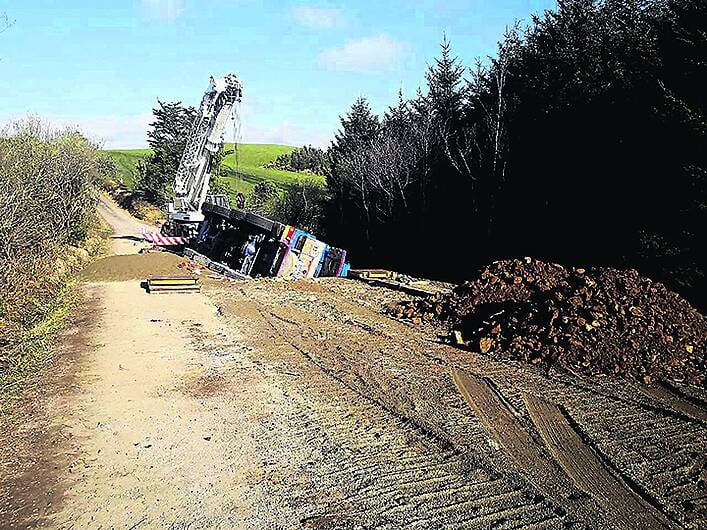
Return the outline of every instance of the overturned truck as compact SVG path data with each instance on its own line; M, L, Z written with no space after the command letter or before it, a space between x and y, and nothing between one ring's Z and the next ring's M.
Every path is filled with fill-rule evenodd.
M319 240L313 235L298 228L280 223L254 213L206 202L201 206L204 219L200 224L197 236L185 253L194 259L204 261L207 266L221 273L234 278L257 277L283 277L291 279L346 276L349 268L346 251L329 245Z
M167 205L167 221L162 228L161 234L144 233L145 239L162 246L185 246L185 255L215 271L236 278L264 276L280 276L292 279L347 275L346 252L321 242L311 234L252 213L230 208L226 195L210 194L211 171L224 141L224 133L228 120L237 118L242 94L242 84L233 73L222 77L211 77L191 127L174 181L174 196Z

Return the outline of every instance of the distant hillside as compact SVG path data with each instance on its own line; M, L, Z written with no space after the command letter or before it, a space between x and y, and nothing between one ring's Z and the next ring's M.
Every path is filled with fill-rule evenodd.
M150 149L133 149L131 150L109 150L107 151L113 159L118 169L118 176L128 188L132 188L134 184L133 171L139 159L150 153Z
M269 181L281 188L285 188L295 181L313 177L297 173L275 169L264 169L262 166L275 160L278 156L292 152L295 148L291 146L268 144L239 144L237 153L227 155L223 161L229 175L226 180L231 190L231 195L235 196L239 191L247 195L256 183L263 181ZM133 171L138 160L151 152L149 149L132 149L130 150L108 150L116 163L119 177L127 187L132 188L134 184ZM233 149L233 144L228 144L224 146L227 151Z

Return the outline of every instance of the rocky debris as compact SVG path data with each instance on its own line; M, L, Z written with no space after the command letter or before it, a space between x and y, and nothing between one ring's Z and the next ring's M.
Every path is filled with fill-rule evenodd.
M529 258L496 262L478 272L476 277L453 290L450 294L437 294L421 300L403 302L390 309L393 316L417 323L424 321L441 321L457 334L455 342L475 351L520 359L533 364L558 364L570 370L590 375L618 375L648 384L659 379L707 386L707 319L682 298L661 284L639 275L638 271L607 268L571 269Z

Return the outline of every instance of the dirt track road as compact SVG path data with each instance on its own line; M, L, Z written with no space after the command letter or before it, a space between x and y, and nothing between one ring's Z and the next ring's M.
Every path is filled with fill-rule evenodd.
M247 402L247 410L240 410L236 401L216 415L218 407L213 403L207 405L191 394L190 381L204 367L222 360L206 345L224 340L213 304L200 294L188 298L149 296L136 281L85 284L86 314L64 341L67 351L79 346L84 352L68 351L76 364L65 371L77 370L63 379L71 384L56 387L57 396L37 389L34 400L49 400L50 415L33 410L35 422L20 429L18 439L25 442L22 453L4 469L16 473L0 520L11 526L37 526L88 528L119 528L134 525L159 526L176 521L194 526L195 519L203 526L237 527L243 519L243 478L254 461L247 434L238 425L251 413L253 401ZM98 210L114 228L113 254L135 253L146 245L139 239L141 229L155 229L137 222L107 199L102 199ZM250 375L245 381L251 399L259 392ZM192 338L196 327L204 338L197 347Z
M22 408L0 438L0 526L64 528L613 528L707 527L707 439L700 396L675 394L663 402L622 382L579 379L568 373L551 373L456 350L436 340L433 330L416 330L381 315L381 307L401 295L348 280L311 281L208 282L202 295L147 295L137 281L87 283L85 311L60 339L61 355L28 388ZM138 225L106 202L106 218L126 237L139 231ZM115 239L115 252L136 251L131 239ZM585 471L601 480L602 491L586 482Z
M134 218L126 211L118 207L114 201L109 197L103 194L99 196L98 212L113 229L112 244L112 253L117 255L128 254L136 254L141 248L145 248L149 245L140 237L141 232L146 231L157 231L157 228L141 222Z

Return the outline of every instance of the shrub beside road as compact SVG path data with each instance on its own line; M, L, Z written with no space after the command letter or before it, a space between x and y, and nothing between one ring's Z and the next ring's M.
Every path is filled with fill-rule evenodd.
M104 180L114 167L111 160L75 130L53 130L35 118L11 126L0 135L0 202L3 206L3 214L0 218L0 283L2 290L0 301L0 392L34 367L44 351L43 339L60 321L72 299L72 295L67 290L71 277L81 265L102 250L104 240L100 233L106 229L95 216L98 183Z

